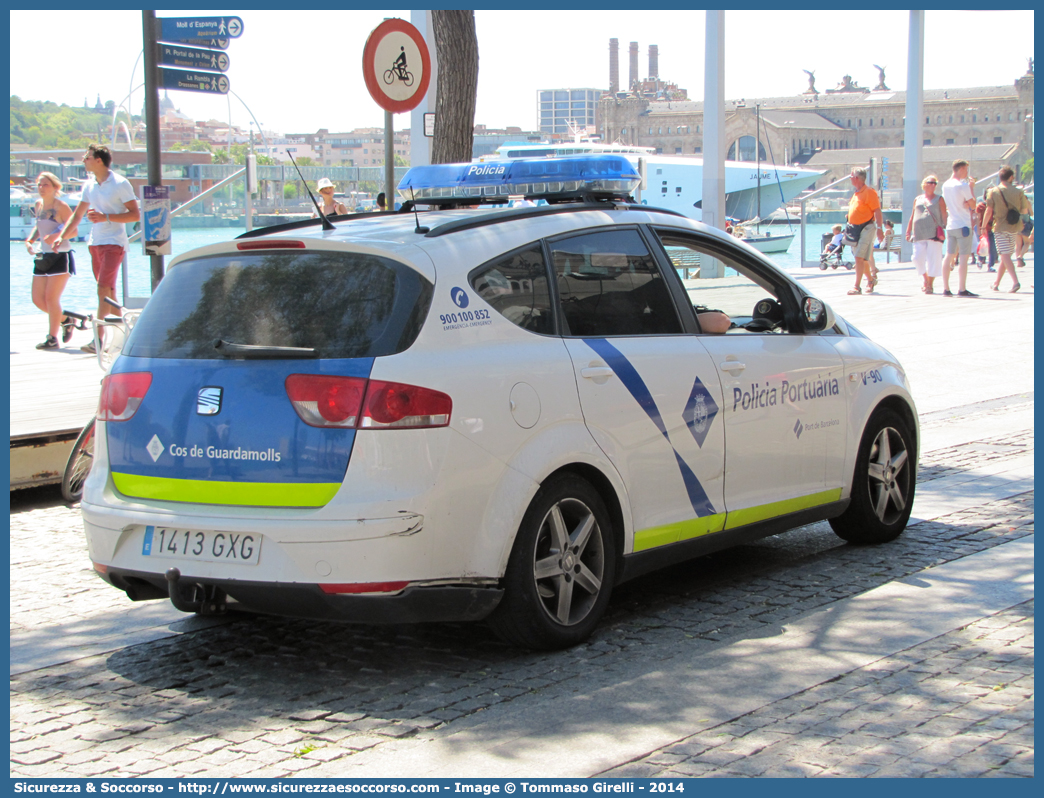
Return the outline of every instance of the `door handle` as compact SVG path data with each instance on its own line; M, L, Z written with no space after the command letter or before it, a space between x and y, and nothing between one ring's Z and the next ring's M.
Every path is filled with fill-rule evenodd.
M611 368L602 366L604 367L590 367L582 369L581 372L582 377L590 379L609 377L615 374Z
M727 360L724 362L719 364L719 368L723 371L732 372L738 372L744 370L746 367L744 363L734 360Z

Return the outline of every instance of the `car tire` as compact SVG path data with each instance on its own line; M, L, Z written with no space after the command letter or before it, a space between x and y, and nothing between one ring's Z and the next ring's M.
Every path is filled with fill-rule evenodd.
M915 464L916 452L910 427L895 411L881 408L873 414L864 432L858 452L850 505L842 515L829 522L835 533L848 542L858 544L874 544L888 542L898 537L906 527L911 513L915 490Z
M495 632L507 642L523 648L548 650L565 648L582 642L590 635L604 613L609 600L615 576L616 554L611 520L601 496L588 482L574 475L560 475L543 484L527 510L519 529L503 581L506 594L489 620Z

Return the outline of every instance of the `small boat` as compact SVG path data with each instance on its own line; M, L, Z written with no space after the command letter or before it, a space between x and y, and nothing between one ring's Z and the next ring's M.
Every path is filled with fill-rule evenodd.
M764 254L786 252L796 236L794 232L777 233L754 231L741 225L733 228L733 235Z
M756 135L757 139L756 156L758 178L757 187L757 215L753 221L747 224L755 223L757 227L754 233L740 226L734 229L733 234L762 253L777 253L786 252L796 235L792 228L786 233L773 235L770 231L763 234L760 229L762 216L761 195L761 178L760 155L761 148L760 129L760 105L756 105ZM784 195L780 183L780 200L770 211L774 211L782 207L785 213L787 199ZM778 168L776 171L776 179L779 184Z

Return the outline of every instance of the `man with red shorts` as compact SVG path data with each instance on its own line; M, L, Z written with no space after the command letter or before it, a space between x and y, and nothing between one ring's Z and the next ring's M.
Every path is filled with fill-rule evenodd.
M112 314L104 298L116 299L116 280L128 241L125 225L140 220L140 213L133 188L128 180L110 169L112 157L108 148L91 144L83 157L83 163L92 177L83 187L81 201L64 227L49 243L53 248L59 246L67 231L76 227L85 214L92 223L88 242L99 300L98 318ZM92 341L81 348L92 353L96 350Z

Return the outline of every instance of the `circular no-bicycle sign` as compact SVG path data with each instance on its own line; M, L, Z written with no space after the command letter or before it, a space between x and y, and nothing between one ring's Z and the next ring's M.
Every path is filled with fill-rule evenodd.
M366 85L370 94L380 107L392 113L401 113L409 111L416 107L426 94L430 80L431 62L427 46L421 33L410 23L400 19L388 19L375 28L367 39L363 54L363 72Z

